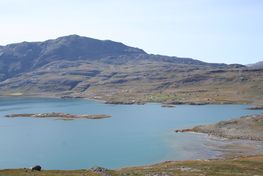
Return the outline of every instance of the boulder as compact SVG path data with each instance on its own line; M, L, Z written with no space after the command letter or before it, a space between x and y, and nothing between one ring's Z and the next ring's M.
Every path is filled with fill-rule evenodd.
M30 170L35 171L41 171L41 166L37 165L31 168L33 169Z

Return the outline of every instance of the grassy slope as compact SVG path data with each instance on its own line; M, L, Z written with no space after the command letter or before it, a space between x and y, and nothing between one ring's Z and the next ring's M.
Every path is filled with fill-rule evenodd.
M73 171L50 171L32 172L29 170L22 169L12 170L0 170L0 176L81 176L88 175L86 176L106 175L113 176L130 175L145 176L143 175L152 176L170 176L174 175L179 176L198 176L202 175L225 176L248 176L263 175L263 156L255 156L253 157L238 158L232 159L216 160L194 161L186 161L170 162L166 162L155 165L143 167L126 168L118 170L108 171L104 173L96 173L89 171L85 170Z

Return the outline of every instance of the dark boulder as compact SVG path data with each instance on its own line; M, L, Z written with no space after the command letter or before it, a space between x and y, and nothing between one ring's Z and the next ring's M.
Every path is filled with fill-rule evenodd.
M30 170L35 171L41 171L41 166L37 165L31 168L33 169Z

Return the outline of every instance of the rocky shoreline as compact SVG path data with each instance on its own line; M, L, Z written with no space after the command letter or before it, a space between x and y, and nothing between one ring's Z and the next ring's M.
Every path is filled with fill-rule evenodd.
M71 114L61 113L53 112L51 113L36 113L14 114L10 114L5 116L5 117L12 118L19 118L23 117L36 118L50 118L67 119L101 119L108 118L112 117L110 115L102 114L89 114L79 115Z
M237 119L226 121L222 121L218 123L210 125L202 125L189 129L183 129L175 130L175 132L191 132L204 133L206 134L229 139L239 139L250 140L263 141L263 114L259 115L244 116Z

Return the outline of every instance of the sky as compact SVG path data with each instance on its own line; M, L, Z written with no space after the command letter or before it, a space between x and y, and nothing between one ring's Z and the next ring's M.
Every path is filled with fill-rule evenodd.
M148 53L182 57L189 57L207 62L248 64L263 60L263 0L0 0L0 45L4 45L24 41L42 41L72 34L76 34L93 38L104 40L108 39L143 49Z

